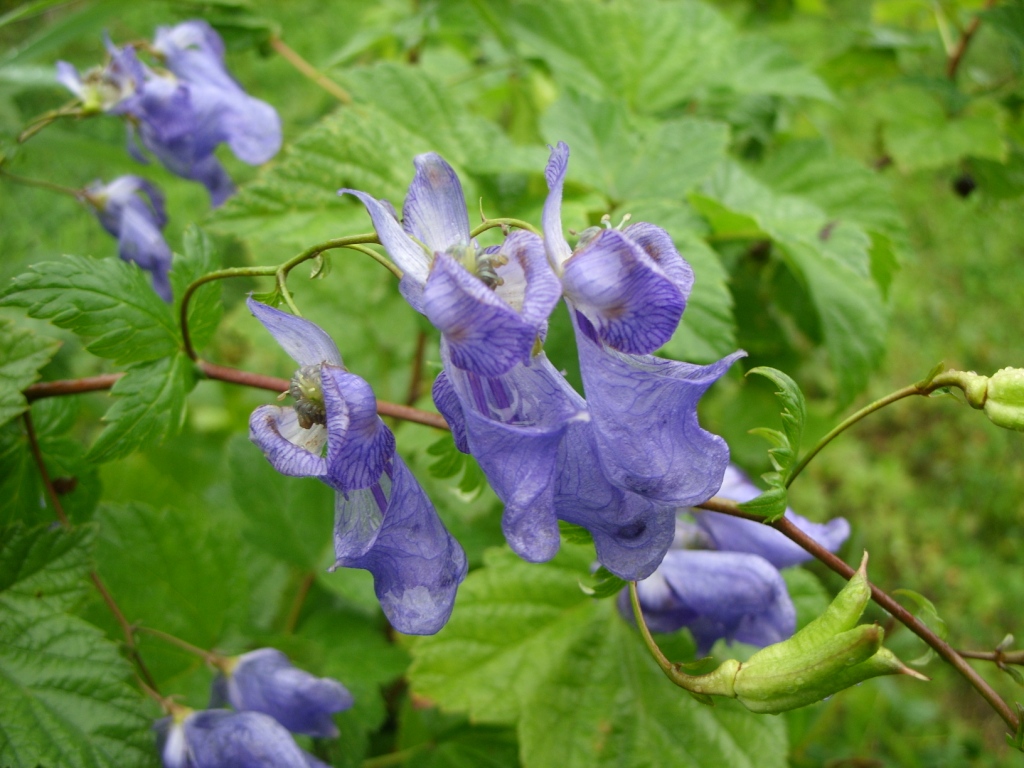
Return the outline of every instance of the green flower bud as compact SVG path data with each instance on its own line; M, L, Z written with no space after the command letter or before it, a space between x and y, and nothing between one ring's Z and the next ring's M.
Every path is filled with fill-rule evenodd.
M885 632L877 625L856 625L871 596L866 574L866 553L860 568L823 614L787 640L764 648L745 662L730 660L708 675L691 679L687 689L695 692L735 697L752 712L775 714L819 701L839 691L873 677L888 674L905 674L922 679L928 679L904 665L896 656L881 646Z
M1024 432L1024 369L1005 368L1000 370L989 379L986 399L984 403L984 410L989 419L998 426Z

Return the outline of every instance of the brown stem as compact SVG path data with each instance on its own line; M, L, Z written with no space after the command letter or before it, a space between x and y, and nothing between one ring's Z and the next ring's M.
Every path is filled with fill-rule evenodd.
M876 586L870 584L872 599L918 636L965 678L1016 733L1019 726L1017 717L1010 707L966 661L960 654L885 592ZM835 572L847 579L854 575L855 570L815 541L784 517L769 524L796 543ZM736 501L715 497L698 506L703 509L761 522L763 518L743 512L738 507Z
M284 634L288 635L293 634L297 625L300 614L306 598L315 580L316 576L315 572L308 572L304 576L292 601L284 625Z
M946 73L947 77L951 80L955 78L960 65L972 40L980 27L981 21L980 13L974 16L969 24L964 30L955 48L950 53L947 59ZM995 0L987 0L985 7L990 8L995 5Z
M131 624L127 620L97 571L93 570L88 573L90 578L105 604L121 628L129 655L135 664L141 678L148 687L156 691L157 685L137 650ZM26 411L23 416L31 452L50 500L62 527L66 530L71 530L72 526L64 510L45 464L33 426L30 411Z
M23 392L29 401L58 396L105 390L110 388L124 374L117 373L82 379L63 380L35 383ZM197 365L207 378L280 393L289 390L289 382L284 379L253 373L211 363L202 360ZM404 405L377 399L377 407L379 414L444 430L450 427L441 415Z
M1020 650L1014 651L982 651L960 650L958 652L962 657L981 660L990 661L1000 664L1009 664L1024 665L1024 651Z
M419 399L421 392L424 359L426 349L427 333L421 329L418 333L411 373L408 392L406 400L406 405L411 406Z
M168 633L140 624L129 627L134 631L151 635L203 659L206 663L222 669L227 659L220 654L200 648L182 639Z
M305 59L290 47L279 37L275 35L270 38L270 46L296 69L307 78L339 100L343 104L352 104L352 96L343 88L314 67Z

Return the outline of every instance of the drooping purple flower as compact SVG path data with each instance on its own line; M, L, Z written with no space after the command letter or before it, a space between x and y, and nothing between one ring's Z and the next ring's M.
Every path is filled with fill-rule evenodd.
M467 561L461 548L444 527L428 497L396 451L394 437L377 415L374 393L363 379L346 371L336 346L327 334L310 322L248 299L249 309L300 366L289 389L296 402L294 407L260 406L250 417L250 439L259 446L276 470L293 477L315 477L335 489L335 567L361 568L373 573L375 592L388 619L397 630L409 634L433 634L442 627L450 615L457 587L466 575Z
M552 152L546 171L549 193L543 212L544 242L549 261L558 273L576 331L581 374L592 421L597 454L606 477L618 487L664 504L686 506L703 502L718 490L730 455L725 440L700 428L696 409L700 398L743 352L737 352L707 367L653 357L649 354L669 340L679 323L693 280L692 270L679 254L667 232L649 223L634 224L622 230L594 228L583 233L574 252L564 239L560 217L562 191L568 164L569 148L562 142Z
M211 708L228 704L238 711L256 711L269 715L291 732L324 738L337 737L339 732L332 718L332 714L352 708L353 699L348 690L338 681L328 678L319 678L293 666L285 654L273 648L264 648L238 656L227 673L218 675L214 680Z
M214 153L219 143L227 143L239 159L253 165L268 161L281 148L280 118L271 106L246 94L225 68L223 44L215 31L204 21L188 21L173 27L159 27L152 49L167 67L152 68L140 61L134 46L117 47L107 41L109 60L104 67L91 70L83 77L67 62L58 62L58 80L82 100L85 112L102 112L123 116L128 120L129 151L143 163L146 157L135 144L135 135L172 173L202 183L208 189L214 206L220 205L235 190L231 180Z
M172 300L169 276L173 255L161 232L167 222L163 196L156 187L138 176L126 175L117 178L107 184L96 181L85 188L84 198L106 231L118 239L118 251L121 259L134 263L151 274L154 289L161 298L168 302Z
M696 523L688 519L677 520L675 541L653 576L638 583L638 595L647 625L655 632L672 632L686 626L693 635L700 653L707 653L718 638L764 647L790 637L795 628L796 614L779 569L807 560L809 556L779 532L763 524L701 510L691 510ZM832 552L839 547L850 532L848 523L841 517L822 525L811 523L787 510L787 517ZM738 469L730 464L719 495L739 502L751 499L759 492ZM620 594L619 607L625 615L632 616L627 593ZM733 520L745 525L734 527Z
M157 746L164 768L320 768L323 763L299 748L289 731L270 716L257 712L235 712L219 709L192 711L158 721L154 727L157 732Z

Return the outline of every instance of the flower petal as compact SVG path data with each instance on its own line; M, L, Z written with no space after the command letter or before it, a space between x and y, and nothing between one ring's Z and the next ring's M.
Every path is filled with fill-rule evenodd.
M593 337L594 333L604 343L621 352L639 354L651 353L669 340L678 326L685 304L685 298L677 286L638 245L617 230L603 230L564 264L562 283L567 299L576 311L584 316L593 330L583 327Z
M640 222L626 227L622 234L639 246L677 287L685 300L689 297L694 281L694 274L691 266L679 253L670 235L663 228L644 222Z
M403 208L403 224L406 231L433 252L443 252L456 245L468 245L470 240L470 229L467 208L460 180L452 167L437 153L425 153L414 158L416 173L410 186Z
M675 513L673 508L660 505L615 487L607 480L596 457L596 447L591 422L580 421L570 424L558 456L559 478L556 494L556 510L558 518L586 528L594 538L598 559L609 571L626 580L645 579L654 572L672 543L675 530Z
M352 708L353 697L342 684L330 678L320 678L293 666L285 654L273 648L264 648L241 655L227 680L228 701L235 710L261 712L272 717L291 732L322 738L336 737L339 732L331 715Z
M57 82L65 87L77 97L81 99L84 95L84 86L80 75L76 67L68 62L64 61L57 61L56 66L57 73L56 78Z
M373 574L375 592L389 621L400 632L419 635L436 633L446 623L453 607L457 586L466 577L467 563L463 550L445 529L430 501L399 455L395 454L394 463L390 469L391 487L382 489L386 497L383 523L373 547L361 557L339 558L335 567L363 568Z
M437 408L448 424L457 449L463 453L469 453L468 441L465 416L459 399L449 379L446 371L442 370L435 380L432 389L432 397Z
M561 283L552 270L546 258L542 239L530 232L516 231L509 235L499 248L499 252L508 259L508 263L498 268L496 273L505 281L494 290L497 296L519 313L523 321L536 329L537 335L544 335L548 319L562 294Z
M340 492L371 487L376 482L395 452L395 437L377 414L375 396L369 384L360 377L330 365L322 365L321 380L325 406L328 441L326 482Z
M542 211L542 226L547 256L553 268L560 272L564 263L573 254L563 234L561 218L561 206L565 176L566 176L569 156L569 147L563 142L559 142L555 148L551 148L551 153L545 171L545 175L549 191Z
M422 288L427 279L432 258L432 254L410 238L394 216L393 209L364 192L351 189L340 189L338 195L351 194L358 198L365 206L382 245L391 259L404 274L400 284L400 290L405 298L416 311L423 312Z
M600 346L581 333L577 334L582 376L593 421L598 454L605 474L614 485L651 499L680 506L694 505L707 500L718 490L728 463L729 449L723 439L701 428L698 422L697 405L700 397L744 352L737 352L709 366L700 366L649 356L628 356Z
M343 366L341 355L332 339L317 325L307 320L276 309L257 301L250 296L246 302L249 309L288 354L294 360L301 366L327 364L339 367Z
M784 581L776 568L762 558L746 554L700 550L672 550L666 556L658 572L672 591L675 600L666 606L662 589L656 589L661 611L657 619L660 631L671 631L687 625L697 640L699 653L706 653L719 637L764 647L785 639L795 631L796 614ZM644 586L640 585L641 604L647 618L648 608L643 598ZM652 619L656 614L657 607L652 607Z
M183 724L189 759L188 768L224 768L231 765L240 768L307 768L307 762L290 733L272 717L258 712L232 712L225 710L207 710L191 714L184 719Z
M327 437L326 432L320 424L304 430L299 424L294 409L267 405L256 408L250 417L250 440L260 448L273 467L284 475L295 477L314 477L323 479L327 472L327 461L319 455Z
M447 343L452 363L457 367L485 376L498 376L520 363L528 360L537 335L536 328L527 323L489 288L447 254L438 252L423 292L424 312L433 325L441 331Z

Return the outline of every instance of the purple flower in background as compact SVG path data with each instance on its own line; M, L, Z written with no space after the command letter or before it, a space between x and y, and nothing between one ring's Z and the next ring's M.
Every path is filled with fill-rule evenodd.
M686 626L694 636L699 653L706 654L719 637L762 647L787 639L795 629L796 613L779 570L810 558L807 553L768 525L701 510L692 510L695 521L677 520L675 542L654 574L638 584L638 595L647 625L655 632L672 632ZM850 533L847 520L838 517L826 524L814 524L787 510L786 516L831 552L838 548ZM749 500L760 492L731 464L719 495L738 501ZM625 615L632 615L627 593L621 593L618 604Z
M339 733L332 719L333 714L351 708L354 699L341 683L329 678L319 678L293 666L284 653L273 648L264 648L244 654L234 659L228 672L217 676L214 681L211 708L227 704L239 711L256 711L269 715L290 731L323 738L336 737Z
M135 263L151 274L154 291L168 303L172 300L171 287L168 277L172 261L172 252L163 237L162 230L167 222L163 197L157 188L139 176L127 175L116 178L108 184L95 182L86 187L84 197L106 231L118 239L119 257L126 261Z
M218 709L191 711L162 719L156 723L158 749L164 768L323 768L323 763L299 748L289 731L270 716L257 712L235 712Z
M128 119L130 152L142 162L147 161L134 142L136 130L143 146L154 154L174 174L203 183L216 207L234 192L233 184L214 153L219 143L226 142L241 161L254 165L266 162L278 152L282 141L279 116L271 106L246 94L225 68L223 43L206 21L187 21L173 27L159 27L152 48L166 66L154 69L141 62L133 46L118 48L107 42L109 61L104 67L91 70L83 77L67 62L58 62L58 80L82 100L84 110L121 115Z
M707 367L654 357L649 354L669 340L679 323L693 280L692 270L679 254L667 232L651 224L637 223L620 230L591 228L583 233L574 252L564 239L560 217L562 192L568 165L569 148L562 142L553 150L545 173L550 191L543 212L545 250L554 269L558 272L576 331L581 373L592 420L597 454L606 477L616 486L667 505L686 506L704 502L718 490L730 456L725 440L700 428L696 407L701 396L744 352L737 352Z
M288 390L295 399L295 407L260 406L250 416L250 438L280 473L296 477L316 477L336 490L334 542L337 567L363 568L373 573L375 591L385 613L395 629L408 634L433 634L442 627L450 615L457 587L466 576L467 561L461 548L444 527L429 499L396 451L394 437L377 415L374 393L363 379L346 371L333 340L315 324L248 299L249 309L300 366Z

